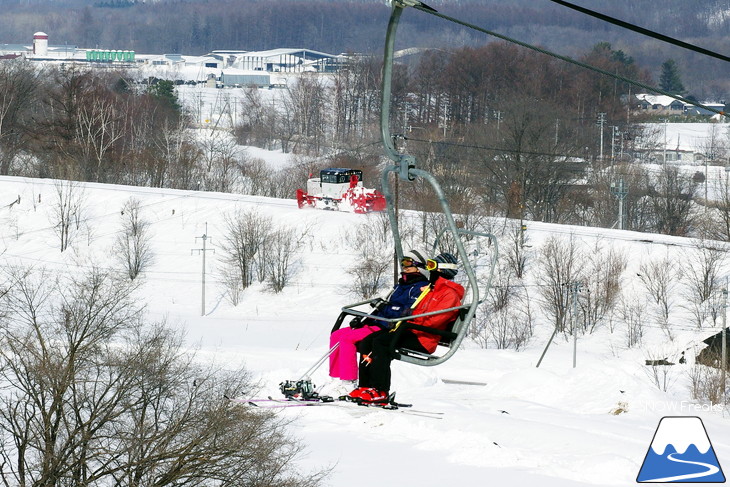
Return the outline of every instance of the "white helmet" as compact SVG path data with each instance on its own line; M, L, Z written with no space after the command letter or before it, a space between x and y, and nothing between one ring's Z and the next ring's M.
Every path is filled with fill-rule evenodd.
M427 278L430 278L430 272L426 268L426 253L419 250L413 250L413 249L404 253L403 260L408 259L412 260L414 265L418 268L419 272ZM400 263L403 264L403 262Z

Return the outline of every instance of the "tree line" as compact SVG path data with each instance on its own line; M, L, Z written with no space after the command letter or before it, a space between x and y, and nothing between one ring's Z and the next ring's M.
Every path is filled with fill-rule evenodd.
M658 172L633 163L661 144L657 133L650 133L625 103L632 86L507 43L502 42L447 51L427 51L414 65L396 64L393 87L392 130L400 149L415 155L421 166L438 176L455 209L462 214L492 214L512 218L608 227L616 223L616 199L610 188L620 180L630 189L623 201L623 228L683 235L705 229L724 238L728 211L722 201L713 203L713 211L699 214L693 202L706 176L700 173L691 177L668 165ZM204 138L190 137L192 117L180 106L173 82L155 79L139 85L123 72L89 70L81 67L43 68L21 61L0 63L0 174L199 190L234 191L289 199L309 174L328 166L362 167L366 181L377 181L381 154L379 129L381 61L377 57L357 56L346 68L327 76L303 73L272 97L255 88L244 88L232 132L237 142L296 154L294 166L273 170L262 161L248 157L224 131L212 130ZM631 57L607 43L598 43L583 54L581 60L628 78L651 82L650 74ZM402 189L402 207L434 211L433 198L416 184ZM728 144L718 133L710 151L720 161Z
M718 222L726 221L727 205L715 201L713 211L697 212L700 189L706 181L704 173L686 174L671 165L656 169L643 164L661 145L660 135L645 123L646 119L634 114L627 100L634 87L505 43L493 43L482 47L426 52L414 66L396 65L393 86L391 130L401 151L415 155L420 166L436 175L458 213L499 215L511 218L596 226L616 226L618 199L612 189L620 182L629 191L623 198L622 228L679 235L710 232L714 238L728 238ZM379 108L380 64L376 58L363 58L335 75L328 85L319 77L305 76L281 94L280 111L269 110L257 90L248 90L236 134L240 143L272 147L316 157L291 168L303 178L323 167L342 165L364 168L366 181L377 181L379 154ZM651 82L650 74L628 55L606 43L598 43L579 59L627 78ZM403 207L436 212L435 199L419 185L407 185L401 190L400 203ZM722 161L728 145L725 136L718 134L713 142L713 161ZM715 194L725 194L718 185Z
M111 2L63 0L54 2L51 8L39 9L33 1L3 0L0 21L1 42L10 43L30 42L33 33L41 29L49 34L51 43L74 45L84 48L121 49L147 53L177 53L201 55L216 49L260 50L284 47L304 47L331 53L351 52L376 53L381 51L389 9L378 1L286 1L271 3L254 0L235 2L228 0L199 1ZM449 2L436 0L431 2L446 14L507 35L513 35L521 41L545 47L565 55L577 56L585 46L605 41L630 52L657 77L661 63L674 57L684 72L694 72L688 87L702 98L724 99L728 92L728 68L721 62L691 53L624 30L555 4L514 1ZM593 1L581 5L653 30L721 52L727 43L727 17L714 0L695 2L668 2L640 7L628 1L605 3ZM420 12L409 12L402 17L399 39L407 47L449 48L480 45L494 40Z
M7 62L0 65L0 173L147 186L192 187L199 150L186 136L187 122L176 103L173 84L165 81L141 90L121 73L102 72L74 67L44 69L25 62Z

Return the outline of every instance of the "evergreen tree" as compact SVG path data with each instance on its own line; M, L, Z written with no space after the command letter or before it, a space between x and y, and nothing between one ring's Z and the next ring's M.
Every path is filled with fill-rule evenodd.
M155 98L168 104L176 111L180 111L181 107L176 94L174 83L168 80L158 80L157 82L149 87L149 93Z
M679 69L676 63L673 59L669 59L662 64L662 72L660 78L660 88L671 93L679 94L685 91L683 84L680 77Z

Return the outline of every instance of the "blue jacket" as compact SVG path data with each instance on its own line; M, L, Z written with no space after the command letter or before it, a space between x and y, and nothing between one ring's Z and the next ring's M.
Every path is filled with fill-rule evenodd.
M428 284L428 280L420 274L408 274L406 278L401 278L388 299L386 304L378 310L372 313L373 315L380 316L384 318L397 318L409 314L410 308L421 293L421 288ZM373 320L380 326L384 328L391 328L395 323L381 322L377 320Z

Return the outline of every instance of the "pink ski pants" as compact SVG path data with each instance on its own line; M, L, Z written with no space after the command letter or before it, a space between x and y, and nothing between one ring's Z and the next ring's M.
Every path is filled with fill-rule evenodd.
M358 376L358 365L356 343L375 331L381 330L380 326L368 325L361 328L340 328L332 333L330 339L330 348L339 342L338 348L329 356L329 376L343 380L357 380Z

